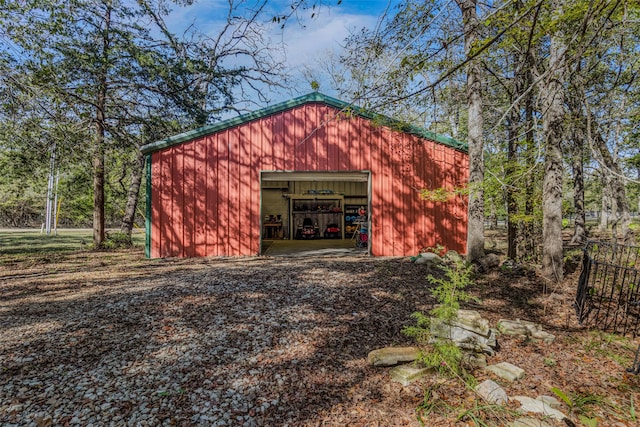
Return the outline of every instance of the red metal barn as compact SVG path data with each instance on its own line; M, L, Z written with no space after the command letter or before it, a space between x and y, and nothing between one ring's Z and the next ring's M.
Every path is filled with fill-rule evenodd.
M261 255L263 239L300 239L302 224L314 224L316 238L327 237L327 231L339 231L329 236L350 239L359 227L368 227L368 249L372 256L404 256L418 254L422 249L439 245L465 253L467 218L465 196L458 195L446 201L427 201L420 197L420 189L451 189L464 187L468 176L468 157L465 144L370 113L317 92L261 110L147 145L142 148L147 157L147 257L191 257Z

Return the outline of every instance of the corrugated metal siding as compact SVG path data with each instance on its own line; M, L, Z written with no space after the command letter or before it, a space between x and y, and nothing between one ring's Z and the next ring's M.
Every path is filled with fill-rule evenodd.
M357 171L366 170L371 172L371 251L373 255L398 256L415 254L423 248L439 244L465 253L466 227L465 201L461 196L448 203L437 203L420 200L419 193L420 188L457 187L467 182L468 158L466 154L444 145L383 127L359 116L351 115L320 103L309 103L299 107L154 152L151 161L152 191L151 257L171 257L253 255L260 253L260 171Z

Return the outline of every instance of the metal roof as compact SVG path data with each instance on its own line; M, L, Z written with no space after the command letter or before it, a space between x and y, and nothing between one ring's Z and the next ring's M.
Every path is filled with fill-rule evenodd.
M309 103L321 103L342 110L347 110L351 113L370 120L374 120L384 126L403 132L419 136L462 151L468 151L468 145L449 137L443 136L416 126L382 115L371 112L362 108L317 92L308 94L249 113L213 124L202 127L142 146L141 151L146 154L220 131L272 115Z

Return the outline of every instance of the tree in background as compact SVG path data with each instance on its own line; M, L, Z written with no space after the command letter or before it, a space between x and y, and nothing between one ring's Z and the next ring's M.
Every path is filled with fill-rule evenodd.
M588 192L602 188L594 182L605 177L601 200L612 199L613 224L624 240L628 234L628 209L624 159L633 156L632 129L637 126L638 60L628 55L638 50L638 4L630 1L569 2L565 0L522 0L479 5L472 1L442 2L433 0L403 2L393 15L382 18L377 28L356 33L347 40L348 50L333 69L342 75L333 80L341 93L351 94L350 99L417 125L459 138L484 139L487 173L482 179L488 211L479 216L506 214L508 230L508 257L542 263L542 273L553 282L562 278L563 216L571 212L578 217L573 241L580 242L587 237L585 204L594 197ZM478 114L459 108L466 103L480 106L484 121L480 135L473 123ZM470 73L484 82L474 93ZM459 97L465 77L468 96ZM465 43L471 30L476 38L470 45ZM565 182L572 182L573 191L566 191ZM469 253L476 246L468 239ZM571 174L566 173L565 165L571 165ZM470 231L478 230L470 222ZM474 13L478 23L473 26Z
M407 122L460 139L481 140L483 149L473 159L485 155L483 185L485 207L475 220L506 215L510 257L544 264L545 275L554 280L561 278L562 216L571 213L577 215L574 242L582 242L587 235L586 210L599 210L605 227L613 225L618 238L630 241L630 198L637 205L638 184L629 177L636 173L638 97L638 4L629 0L609 1L523 0L478 5L472 1L446 2L432 0L403 2L380 18L378 27L355 32L347 41L345 54L308 73L309 80L320 81L319 70L326 69L342 98ZM101 169L105 177L103 202L78 197L72 209L105 204L109 219L124 212L122 230L130 233L142 178L142 162L135 147L194 126L205 124L226 111L239 111L237 100L263 100L260 84L276 85L282 70L259 22L267 2L257 2L251 14L240 15L237 2L230 2L226 24L217 35L204 35L192 29L177 37L165 24L166 2L146 0L133 3L116 0L34 0L27 5L0 1L0 40L6 48L0 51L0 95L4 104L0 107L0 159L19 177L18 169L32 167L35 175L45 174L53 142L75 177L63 189L71 191L92 180L99 196ZM314 15L323 1L291 1L287 12L269 19L280 26L299 13ZM17 206L19 186L4 179L0 191L4 192L3 206ZM87 175L87 163L94 160L93 177ZM485 244L468 243L470 253ZM475 108L463 108L470 100ZM481 127L475 118L484 117Z
M121 0L37 0L29 3L3 2L0 14L0 33L6 47L3 60L14 68L18 74L29 76L29 85L16 86L14 80L1 80L6 92L23 92L41 111L34 117L42 123L47 122L48 98L54 99L64 115L64 123L73 123L86 142L80 150L91 158L93 174L93 213L94 243L98 248L105 239L105 178L108 158L117 159L137 150L140 145L185 128L204 124L235 107L236 96L249 97L248 91L261 92L256 82L277 85L282 71L261 31L258 18L265 2L245 17L239 14L239 2L230 2L226 24L217 37L209 37L191 28L179 38L169 31L163 20L169 11L163 1L126 2ZM143 164L140 157L133 156L130 165L133 169L122 229L129 234L140 185ZM56 140L58 148L66 143L69 150L81 148L73 145L78 137Z
M547 6L549 15L547 30L549 34L546 68L546 72L538 79L543 121L544 155L545 160L542 199L543 214L542 259L542 274L549 279L555 281L560 281L563 276L562 206L563 188L563 162L562 143L565 132L564 125L564 118L565 86L567 78L567 47L564 39L565 33L562 27L563 13L563 5L561 0L549 2Z
M456 0L461 11L463 24L465 53L467 65L467 85L468 123L467 136L469 151L469 177L468 182L469 190L467 238L467 258L470 262L477 261L485 255L484 222L485 218L483 185L484 179L484 152L483 135L484 129L482 96L483 74L480 61L476 56L479 51L480 31L480 23L478 17L476 0Z

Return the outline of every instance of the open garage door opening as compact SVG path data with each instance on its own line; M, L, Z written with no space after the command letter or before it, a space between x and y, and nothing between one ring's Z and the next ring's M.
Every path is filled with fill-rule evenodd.
M343 172L282 172L262 171L261 179L261 254L273 256L342 253L369 253L371 184L369 171Z

